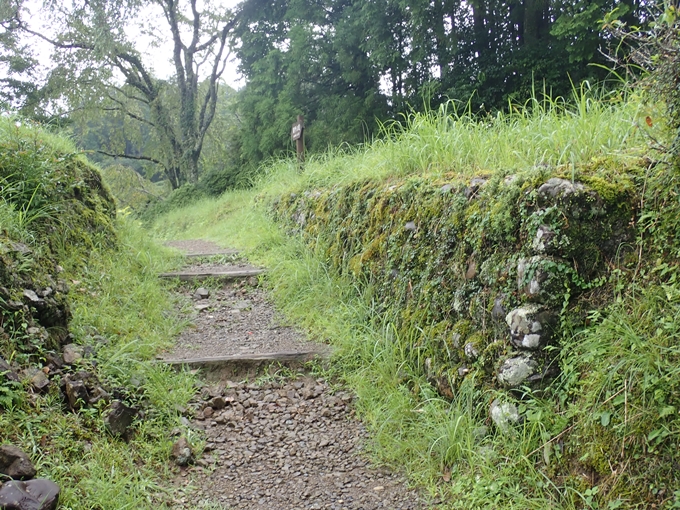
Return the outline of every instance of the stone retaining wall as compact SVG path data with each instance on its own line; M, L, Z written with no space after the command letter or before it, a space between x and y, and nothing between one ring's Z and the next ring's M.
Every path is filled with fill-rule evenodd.
M436 178L420 176L386 182L366 181L331 189L309 191L282 197L273 205L274 216L313 245L325 249L329 264L342 274L353 276L360 285L371 287L379 304L378 312L392 318L401 333L420 331L417 337L409 336L415 357L441 394L452 398L462 380L475 374L475 380L486 386L509 389L540 385L558 373L556 357L563 328L581 325L588 310L598 304L599 288L607 285L609 270L627 256L627 247L634 237L635 199L633 179L624 174L612 181L584 173L576 179L550 176L545 169L535 169L519 175L463 179L454 175Z

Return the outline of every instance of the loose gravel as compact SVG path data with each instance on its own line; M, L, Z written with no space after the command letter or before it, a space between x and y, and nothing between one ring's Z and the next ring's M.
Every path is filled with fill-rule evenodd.
M300 330L285 323L283 319L274 309L265 291L257 286L257 279L253 278L249 282L227 283L217 288L202 287L197 289L189 285L183 285L180 290L182 307L178 308L178 313L187 313L191 324L179 336L173 349L161 357L166 360L171 360L282 352L327 352L329 347L308 341Z
M363 452L363 445L367 438L367 433L352 411L353 394L345 390L336 391L323 379L302 376L297 378L260 385L228 382L204 391L196 404L198 411L193 426L203 431L207 441L204 454L186 476L196 488L182 503L184 508L210 508L266 510L323 509L341 510L406 509L437 508L425 503L414 490L409 489L402 477L384 469L372 467Z

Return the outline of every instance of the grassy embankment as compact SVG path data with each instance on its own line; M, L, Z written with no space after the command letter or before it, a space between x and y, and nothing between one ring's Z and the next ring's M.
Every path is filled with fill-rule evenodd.
M27 376L19 386L0 374L0 444L18 445L32 457L40 476L54 480L62 488L61 509L90 509L157 508L177 497L168 490L168 480L173 476L169 454L173 439L169 431L181 426L179 407L184 406L195 390L193 378L149 362L182 326L174 316L168 292L158 283L157 273L177 264L177 260L153 243L134 223L123 218L113 221L100 210L106 191L97 196L82 180L84 176L96 180L96 174L70 141L4 116L0 120L0 243L5 293L23 289L44 286L46 275L64 280L70 287L67 298L72 316L68 329L73 336L64 340L64 332L45 327L46 337L35 333L44 329L36 317L7 306L5 299L0 300L3 327L0 331L0 355L18 370L47 369L49 355L61 353L58 343L72 342L95 347L94 358L83 360L71 369L92 372L115 397L141 410L128 441L109 435L102 420L107 404L87 406L75 412L69 409L59 385L60 376L47 372L52 384L43 395L33 390ZM23 254L15 253L15 243L21 243Z
M251 259L270 268L267 280L280 307L290 320L308 327L311 334L337 347L332 373L346 380L359 394L359 413L374 433L371 448L377 460L406 470L413 482L443 497L452 508L623 508L678 507L680 503L674 457L678 447L680 351L678 347L680 288L677 284L678 222L677 183L671 165L640 166L641 158L664 159L654 147L668 138L655 111L633 98L609 97L597 100L585 91L567 105L560 101L535 102L483 121L445 112L409 117L405 130L386 128L387 137L358 150L333 152L310 160L302 173L291 160L270 163L251 191L232 192L162 216L152 226L157 236L168 238L206 238L245 250ZM636 226L636 264L612 269L607 285L609 306L591 313L588 327L562 332L560 366L562 373L543 396L527 390L518 400L525 419L510 436L494 432L479 445L479 427L488 423L488 404L495 394L492 389L481 395L470 385L462 384L452 401L441 398L426 380L411 348L421 331L397 332L398 309L376 314L370 288L329 268L323 244L292 236L270 219L271 204L280 197L371 180L397 182L408 175L508 175L538 166L573 175L596 159L612 178L620 169L638 165L640 206Z

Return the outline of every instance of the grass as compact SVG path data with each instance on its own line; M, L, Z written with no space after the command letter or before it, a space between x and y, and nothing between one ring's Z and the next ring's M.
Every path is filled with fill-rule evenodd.
M62 274L72 282L72 330L77 343L96 343L93 336L105 341L97 353L97 376L126 394L125 399L146 409L145 419L136 421L134 436L127 442L110 436L104 428L101 416L103 409L92 408L76 413L65 411L58 389L54 384L48 395L19 400L0 413L0 443L16 444L28 452L36 463L40 476L52 479L62 487L61 509L91 509L156 508L170 502L173 496L168 490L168 481L173 475L168 458L173 440L168 432L177 426L183 429L178 408L185 405L196 391L196 381L189 374L176 372L162 365L149 362L160 349L166 346L182 325L171 313L172 307L167 290L158 282L157 272L175 265L177 260L155 244L130 220L122 220L119 225L120 247L114 251L107 248L93 251L85 262L79 258L63 261L66 271Z
M484 118L475 117L455 102L444 104L438 111L412 114L398 122L386 123L379 138L364 147L335 149L309 158L302 174L293 160L274 161L265 166L263 175L254 181L255 187L271 197L290 191L342 185L364 179L383 179L417 173L440 175L451 172L468 176L500 173L507 175L534 167L581 167L598 158L605 158L613 164L623 165L645 153L649 144L666 137L658 110L645 104L637 97L620 93L602 94L584 84L569 98L533 98L524 105L510 105L508 111ZM651 127L646 124L647 116L654 120Z
M267 283L281 309L291 320L307 328L311 335L337 347L330 375L342 378L358 393L357 411L373 433L369 447L375 461L405 470L414 484L443 501L446 508L571 509L678 507L680 494L673 491L672 456L678 445L676 390L677 370L676 264L664 258L677 253L677 243L666 241L678 232L675 208L677 186L666 168L647 178L637 242L658 255L657 269L648 269L623 278L616 303L600 312L585 331L564 337L562 375L546 394L527 391L516 400L525 421L512 434L482 433L488 425L488 406L497 393L464 384L450 402L439 396L413 361L418 330L397 333L396 316L377 311L369 285L332 273L326 264L325 251L319 240L307 243L283 230L269 218L269 202L287 194L340 186L369 179L384 180L416 174L442 175L451 172L469 176L492 173L509 174L528 167L577 169L599 159L613 178L633 161L654 152L667 137L654 109L631 97L612 96L598 99L583 89L571 101L537 101L491 119L476 119L464 113L444 112L411 115L402 126L385 126L386 137L360 149L337 151L311 158L301 173L293 161L272 162L251 191L236 191L164 215L151 226L155 235L164 238L204 238L244 250L253 261L268 266ZM581 456L566 455L566 446Z

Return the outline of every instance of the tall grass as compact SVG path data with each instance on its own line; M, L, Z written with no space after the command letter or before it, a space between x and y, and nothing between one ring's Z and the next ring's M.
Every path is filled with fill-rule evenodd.
M397 121L384 123L379 136L372 143L356 148L341 147L310 157L303 172L299 172L298 165L292 160L271 161L254 183L256 188L272 195L280 194L292 189L309 189L344 184L367 178L383 179L417 173L442 174L450 172L470 176L500 173L506 175L532 167L584 166L599 158L607 159L611 165L625 165L645 152L650 143L667 137L657 109L642 102L638 97L620 92L605 94L584 84L573 92L573 98L534 97L523 105L509 104L507 111L481 118L453 101L444 104L436 111L411 114ZM651 128L646 122L647 117L653 120Z

